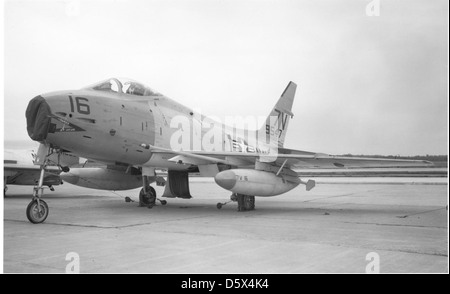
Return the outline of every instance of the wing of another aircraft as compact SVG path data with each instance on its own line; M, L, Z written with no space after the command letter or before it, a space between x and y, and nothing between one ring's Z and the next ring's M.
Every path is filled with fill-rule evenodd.
M37 185L40 177L40 166L35 164L37 159L37 155L34 150L4 150L4 162L3 166L4 172L4 191L7 190L6 185ZM79 161L79 158L66 152L60 155L56 154L52 154L49 158L51 165L49 165L45 168L44 181L44 185L50 187L62 184L60 175L62 171L59 167L55 165L58 161L63 164L71 166Z
M36 185L39 180L40 174L40 167L31 164L29 165L23 165L11 163L4 163L4 185ZM57 185L61 184L61 180L59 175L62 171L57 167L50 166L46 168L46 172L44 176L44 185L49 186Z

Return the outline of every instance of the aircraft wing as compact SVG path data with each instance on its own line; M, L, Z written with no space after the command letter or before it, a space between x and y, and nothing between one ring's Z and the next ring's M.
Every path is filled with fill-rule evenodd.
M26 171L30 172L37 171L39 175L40 170L40 166L36 165L29 165L9 164L4 164L4 171L11 172L22 172ZM58 168L59 167L54 166L48 166L47 168L46 166L46 171L58 174L62 171Z
M287 157L289 162L289 166L294 169L309 168L360 168L393 167L426 167L434 165L431 162L419 160L386 159L382 158L347 157L343 156L321 155L311 158L302 158L294 155L293 157ZM283 158L283 154L279 157Z
M5 184L30 185L34 185L39 180L40 174L40 167L35 165L13 164L4 164L4 174ZM51 166L46 168L46 171L44 177L44 183L47 185L59 185L61 181L59 175L62 171L57 167L53 167Z
M153 153L162 153L174 156L168 160L182 164L201 165L221 163L236 166L245 166L254 165L257 160L275 166L281 166L293 169L312 168L364 168L387 167L426 167L433 166L432 162L421 160L387 159L381 158L370 158L347 156L336 156L319 153L315 153L303 151L280 148L276 155L263 155L255 153L225 152L186 151L175 151L158 147L150 146L149 147Z

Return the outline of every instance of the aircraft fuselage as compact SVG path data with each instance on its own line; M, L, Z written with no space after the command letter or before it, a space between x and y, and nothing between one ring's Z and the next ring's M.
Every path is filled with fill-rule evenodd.
M154 154L149 150L141 147L143 143L173 150L174 145L183 145L185 150L201 150L204 146L201 141L214 129L216 134L220 134L219 139L214 138L219 145L218 151L254 152L265 152L257 146L265 146L256 141L255 132L251 135L245 137L251 141L240 138L236 141L236 130L216 122L204 127L204 116L164 96L154 97L138 97L120 93L112 93L86 90L54 92L37 96L43 98L50 108L51 118L45 141L62 149L69 150L80 156L107 163L116 164L163 167L178 170L187 168L169 160L162 154ZM246 136L252 132L245 131Z

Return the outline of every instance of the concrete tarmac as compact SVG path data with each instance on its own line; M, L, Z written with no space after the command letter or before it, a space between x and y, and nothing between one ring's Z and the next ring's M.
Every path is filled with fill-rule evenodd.
M303 185L281 196L256 199L256 211L238 213L236 203L230 203L218 210L215 203L229 200L230 193L217 186L213 181L194 179L191 183L192 200L167 199L168 205L159 205L151 209L138 207L136 202L126 203L123 197L128 196L137 201L139 190L115 192L86 189L66 184L57 187L55 192L46 191L45 199L49 206L50 213L45 223L35 225L28 222L25 213L26 206L30 202L32 187L10 186L4 201L4 273L64 273L72 264L74 251L79 258L80 273L360 273L378 269L382 273L448 273L448 190L447 179L436 184L429 180L423 184L416 179L414 183L360 183L351 179L347 183L319 182L312 191L306 192ZM158 195L162 195L163 187L155 187Z

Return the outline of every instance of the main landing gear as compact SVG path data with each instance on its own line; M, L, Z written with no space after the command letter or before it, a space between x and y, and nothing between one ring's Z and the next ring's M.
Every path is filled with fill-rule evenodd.
M161 204L162 205L166 205L168 201L164 200L160 200L160 199L156 197L156 193L155 189L148 184L148 180L147 176L143 176L143 187L140 191L139 196L139 207L146 207L150 209L154 207L156 204L156 200L158 200Z
M217 209L220 209L225 205L231 202L237 202L238 204L238 211L248 211L255 210L255 196L246 195L234 193L230 196L230 201L223 203L217 203Z

